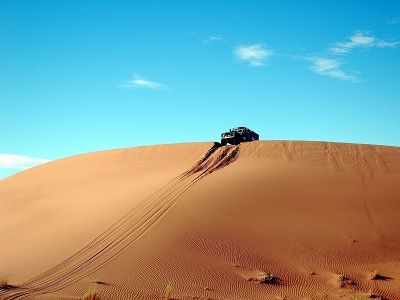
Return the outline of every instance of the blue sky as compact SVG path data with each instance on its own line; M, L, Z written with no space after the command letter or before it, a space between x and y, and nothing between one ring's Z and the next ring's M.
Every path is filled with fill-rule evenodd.
M261 139L317 140L377 144L400 146L400 1L200 1L44 1L2 0L0 6L0 178L42 162L76 154L99 150L153 144L218 140L220 132L235 126L247 126L260 133Z

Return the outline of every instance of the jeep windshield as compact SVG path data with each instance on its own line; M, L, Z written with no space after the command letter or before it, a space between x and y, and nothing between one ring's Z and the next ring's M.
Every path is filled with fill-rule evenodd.
M227 137L233 137L234 136L234 132L225 132L227 133L223 133L222 136L222 137L226 138Z

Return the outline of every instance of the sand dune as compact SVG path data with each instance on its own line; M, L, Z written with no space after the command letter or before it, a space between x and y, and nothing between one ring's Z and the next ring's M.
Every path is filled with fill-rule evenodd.
M79 299L89 289L95 289L99 299L162 299L168 282L173 286L170 299L354 299L370 293L388 299L400 299L400 149L394 147L315 142L261 141L226 147L213 147L212 143L198 143L132 148L86 154L48 163L0 181L0 221L1 239L0 274L7 275L10 286L0 288L0 299ZM274 274L274 282L260 282L269 274Z

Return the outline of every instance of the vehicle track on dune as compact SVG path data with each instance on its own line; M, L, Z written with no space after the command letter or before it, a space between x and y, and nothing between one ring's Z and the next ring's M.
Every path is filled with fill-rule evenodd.
M172 207L181 196L194 184L206 176L234 162L239 155L239 146L230 146L222 147L216 142L200 160L195 163L190 169L173 179L141 202L92 241L76 253L64 261L41 274L17 286L10 286L6 289L0 289L0 299L8 300L21 299L28 299L35 296L54 292L64 288L86 277L105 266L122 253L159 221Z

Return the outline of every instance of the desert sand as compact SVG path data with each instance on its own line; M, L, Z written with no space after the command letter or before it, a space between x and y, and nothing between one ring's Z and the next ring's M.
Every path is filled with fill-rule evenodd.
M96 299L257 299L367 299L375 297L386 299L400 299L400 147L317 142L277 141L258 141L235 146L213 147L213 143L193 143L130 148L91 153L58 160L30 169L0 181L0 277L5 279L0 287L0 299L81 299L86 294L96 295ZM261 282L272 273L273 281Z

